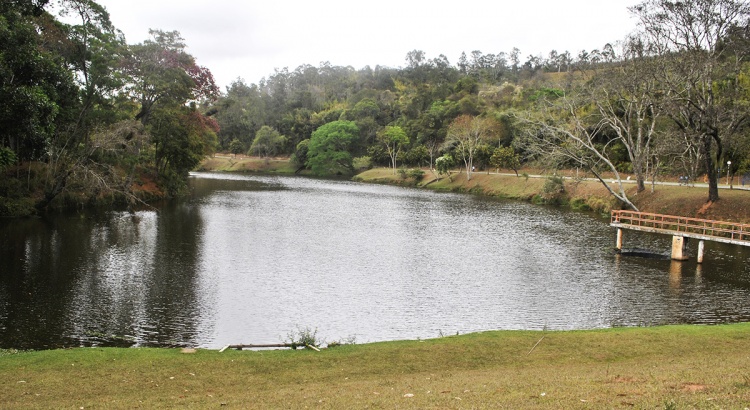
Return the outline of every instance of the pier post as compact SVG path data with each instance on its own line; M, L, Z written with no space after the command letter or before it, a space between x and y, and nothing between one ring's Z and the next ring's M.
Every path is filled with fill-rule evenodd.
M679 236L673 236L672 246L671 259L681 261L687 260L688 258L686 254L685 254L687 242L685 237Z
M623 232L621 228L618 228L617 231L616 248L618 251L622 251L623 243Z
M698 246L697 263L701 264L702 262L703 264L704 254L704 240L700 240Z

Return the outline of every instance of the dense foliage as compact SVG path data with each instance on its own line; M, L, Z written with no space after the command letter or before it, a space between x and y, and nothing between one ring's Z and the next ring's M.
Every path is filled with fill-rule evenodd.
M251 85L239 78L220 93L208 69L197 64L177 31L152 30L147 41L130 45L111 23L105 9L92 0L59 0L53 8L47 0L11 0L0 3L0 173L0 213L10 213L10 197L32 197L38 210L82 192L84 199L111 196L135 201L133 185L153 178L170 193L179 193L188 171L214 150L262 156L288 155L301 170L307 168L318 174L350 174L358 164L439 168L440 175L450 175L448 168L461 165L469 176L474 169L501 167L517 171L523 166L583 168L604 181L632 174L640 192L661 173L694 179L704 176L710 185L708 200L718 200L718 175L746 173L750 165L750 140L747 127L750 102L749 27L750 9L744 0L646 0L629 10L639 21L638 31L627 39L605 45L599 50L523 56L518 48L490 55L477 50L461 56L455 66L443 55L431 59L418 49L407 53L404 68L380 67L300 66L293 70L281 69ZM614 195L632 207L622 186L607 185ZM51 10L66 16L64 23Z
M292 155L320 126L337 120L354 121L360 132L348 149L353 157L366 157L375 165L434 166L436 158L447 155L470 174L473 169L502 166L517 171L524 163L547 168L574 167L585 169L602 179L621 181L632 175L639 191L646 189L646 181L661 175L684 176L694 180L702 176L711 184L709 199L716 201L718 174L748 173L750 142L747 131L748 81L748 5L738 0L686 1L648 0L629 10L640 20L639 31L622 41L603 45L602 50L582 51L575 56L554 50L546 57L530 55L524 61L518 49L490 55L477 51L462 55L455 67L443 56L431 59L418 49L407 53L405 68L362 68L301 65L294 70L282 69L252 85L238 78L216 104L221 149L228 150L231 141L240 141L248 148L257 130L268 125L287 137L282 151ZM610 192L632 207L621 183ZM395 126L405 132L404 138L385 137ZM483 133L472 132L470 124L489 123ZM311 165L294 156L300 166ZM497 147L512 151L501 151L492 159Z
M219 94L209 69L198 66L188 53L178 32L151 31L152 38L140 44L127 45L121 32L114 28L105 9L92 0L61 0L52 4L46 0L13 0L0 3L0 169L5 171L0 183L0 214L29 212L16 208L19 198L29 198L38 210L44 210L51 204L95 202L118 200L132 203L141 199L133 194L133 184L154 178L170 193L177 193L184 184L186 174L215 148L218 123L200 112L199 105L214 100ZM50 10L56 10L62 17L56 18Z

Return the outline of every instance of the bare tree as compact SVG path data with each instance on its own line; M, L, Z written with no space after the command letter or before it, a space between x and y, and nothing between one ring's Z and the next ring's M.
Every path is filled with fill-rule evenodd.
M75 147L68 147L69 144L50 148L49 154L44 196L35 204L38 209L44 209L59 195L74 187L74 191L85 192L92 197L102 194L117 194L124 198L129 205L146 204L133 193L132 186L141 149L147 144L148 138L141 123L134 120L126 120L113 124L109 128L93 133L88 144L79 144ZM133 161L129 174L121 175L113 164L127 156Z
M633 7L629 10L639 18L642 37L657 59L655 75L663 90L662 111L683 132L700 145L709 184L708 201L719 200L717 172L714 165L722 159L724 145L748 119L747 110L737 104L738 96L746 92L738 78L750 50L744 44L749 30L750 5L744 0L647 0Z
M636 37L631 37L624 42L617 64L608 65L596 72L582 92L589 97L601 119L602 125L614 132L617 139L626 149L631 163L637 186L637 192L645 191L645 181L647 177L647 164L652 155L651 149L658 135L656 127L659 119L659 113L657 109L658 95L658 85L653 76L653 60L648 57L641 41ZM614 49L609 47L613 59L617 58Z
M591 172L613 196L632 209L638 211L637 207L628 199L619 170L609 156L610 147L617 142L617 138L607 139L603 132L611 125L589 104L589 97L582 93L572 97L564 96L559 98L540 109L541 118L519 118L526 128L522 138L522 143L526 152L534 156L546 159L567 166L582 167ZM614 177L612 186L606 181L603 172L611 172Z

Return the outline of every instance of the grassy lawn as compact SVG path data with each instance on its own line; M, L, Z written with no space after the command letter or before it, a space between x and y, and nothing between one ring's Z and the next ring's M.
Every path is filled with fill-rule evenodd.
M239 172L254 172L271 173L294 174L296 170L295 166L291 164L288 158L270 158L266 159L255 157L251 157L244 155L218 154L215 156L204 160L199 167L199 171L216 171Z
M593 331L551 332L506 331L482 333L428 340L341 346L316 352L310 350L284 351L199 351L187 354L178 349L110 349L96 348L1 354L0 359L0 408L233 408L336 409L349 408L446 408L450 409L493 408L707 408L744 409L750 405L750 324L713 326L674 326L651 328L619 328Z

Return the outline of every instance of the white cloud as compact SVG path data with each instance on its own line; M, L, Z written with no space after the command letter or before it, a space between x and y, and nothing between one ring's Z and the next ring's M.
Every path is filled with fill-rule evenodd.
M113 23L124 32L129 43L138 43L148 38L148 28L180 31L197 62L211 69L222 88L239 76L253 83L273 73L275 68L287 67L291 70L302 64L318 65L325 60L337 65L350 65L357 69L366 65L403 66L407 52L416 49L425 51L429 59L444 53L454 65L462 51L480 50L484 53L508 52L518 46L524 58L529 55L545 55L552 49L576 54L582 49L601 48L606 42L617 42L636 27L627 10L637 0L507 1L487 2L478 0L438 1L382 0L378 2L355 2L338 0L267 2L242 2L227 0L198 1L190 0L98 0L110 12Z

